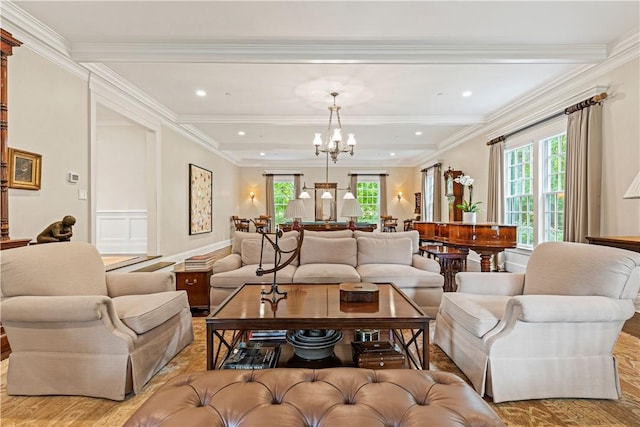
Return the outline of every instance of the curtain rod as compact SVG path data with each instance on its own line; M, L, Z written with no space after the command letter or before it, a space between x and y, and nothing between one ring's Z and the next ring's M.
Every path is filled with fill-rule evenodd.
M487 142L486 145L490 146L503 141L507 138L537 125L564 115L568 115L601 102L608 97L606 91L566 108L562 111L556 113L525 126L519 129L501 136L499 136Z
M428 171L429 169L441 166L443 164L440 162L437 163L434 163L434 164L425 168L420 171L423 172L423 173Z
M304 174L300 173L263 173L262 176L304 176Z
M348 176L389 176L389 174L387 173L373 174L375 173L370 174L364 173L349 173Z

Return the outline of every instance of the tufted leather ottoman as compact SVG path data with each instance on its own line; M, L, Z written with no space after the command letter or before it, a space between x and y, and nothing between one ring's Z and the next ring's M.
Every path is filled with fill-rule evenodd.
M219 370L180 375L169 381L150 397L125 423L125 427L140 426L162 426L305 427L336 427L417 426L421 427L470 426L505 426L485 401L461 379L449 373L403 369L371 370L356 368L332 368L315 370L300 368L278 368L265 370Z

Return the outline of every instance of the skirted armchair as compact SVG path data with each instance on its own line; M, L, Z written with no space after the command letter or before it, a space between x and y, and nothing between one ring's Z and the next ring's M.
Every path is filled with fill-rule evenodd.
M101 257L91 244L79 242L63 242L37 245L3 251L1 255L1 320L12 349L8 365L7 392L11 395L79 395L121 400L131 391L137 393L164 365L194 339L191 318L186 292L176 291L172 273L106 273Z
M546 398L587 398L618 399L620 391L616 362L612 352L624 322L634 315L633 299L637 296L640 285L640 253L602 246L563 242L539 244L531 254L525 273L458 273L456 277L458 292L444 293L437 317L434 341L456 364L470 380L478 393L492 395L494 402Z

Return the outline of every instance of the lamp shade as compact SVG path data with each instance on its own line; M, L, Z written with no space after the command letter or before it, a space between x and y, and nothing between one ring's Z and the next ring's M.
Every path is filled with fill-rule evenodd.
M295 219L298 218L302 218L306 215L304 207L303 200L299 199L289 200L284 216L287 218L291 218Z
M299 199L310 199L311 197L307 191L305 190L303 190L299 195Z
M623 197L625 199L636 199L640 198L640 171L638 174L632 182Z
M341 213L341 217L345 217L354 218L362 216L363 212L357 200L358 199L345 199L342 206Z
M331 199L333 198L330 192L328 191L324 191L321 196L321 199Z

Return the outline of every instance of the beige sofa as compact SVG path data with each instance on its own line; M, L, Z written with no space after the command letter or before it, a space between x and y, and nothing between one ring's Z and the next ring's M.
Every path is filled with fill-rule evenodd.
M79 395L121 400L131 391L137 393L164 365L193 340L192 319L185 291L176 291L172 273L106 273L101 257L91 244L79 242L46 243L1 252L1 320L12 350L8 363L7 392L11 395Z
M388 282L394 283L411 298L430 316L435 316L443 291L443 278L439 273L440 267L437 262L419 255L419 233L415 231L388 233L375 233L358 231L342 230L338 231L305 231L299 257L289 265L276 273L277 284L295 283ZM272 283L273 275L256 276L260 258L261 238L260 234L235 232L231 254L215 263L211 280L210 298L212 310L224 300L234 290L245 283ZM278 244L288 250L295 248L297 232L284 233ZM265 245L263 256L263 269L273 268L274 252L269 245Z

